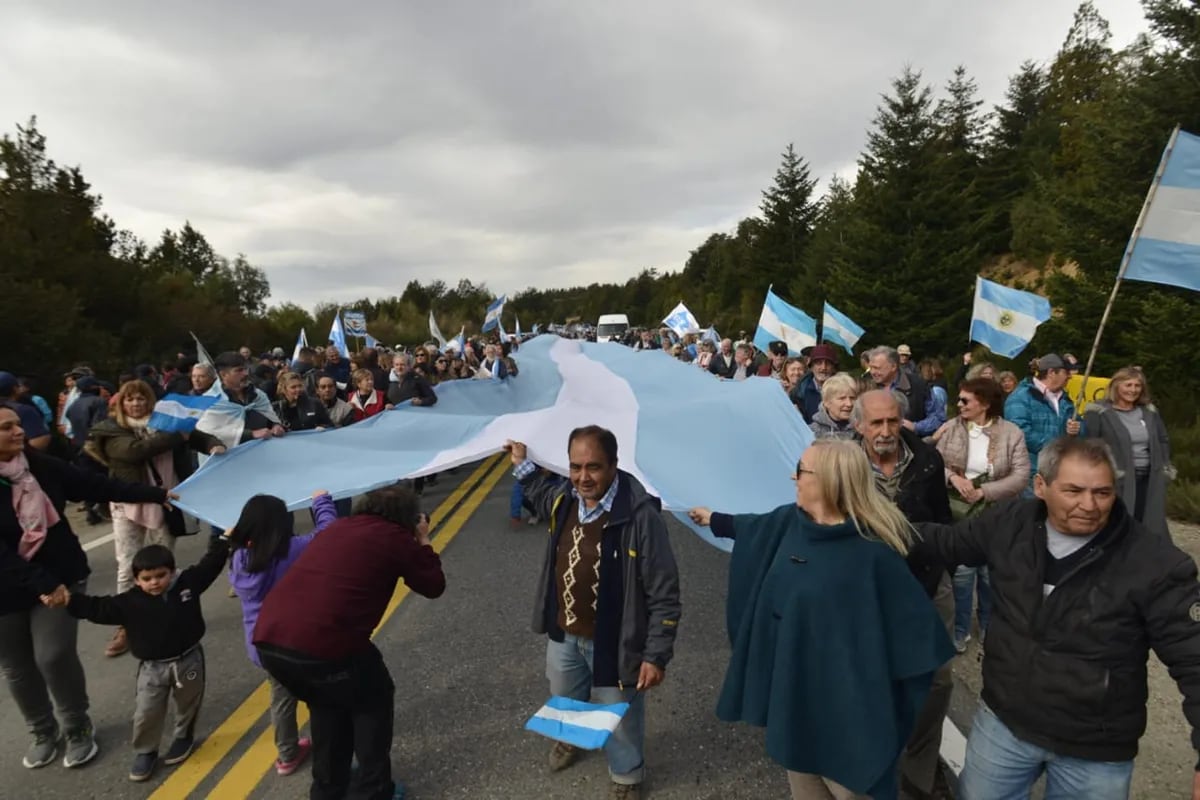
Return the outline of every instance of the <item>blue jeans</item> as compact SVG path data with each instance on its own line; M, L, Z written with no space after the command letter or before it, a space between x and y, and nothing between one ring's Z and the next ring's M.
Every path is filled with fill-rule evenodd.
M1128 800L1133 770L1133 761L1105 762L1059 756L1047 750L1019 740L985 704L981 703L968 738L965 762L960 779L962 800L1027 800L1033 785L1044 770L1047 777L1044 800L1074 800L1081 797L1090 800Z
M519 480L514 481L510 496L510 519L520 520L523 514L524 496L524 491L523 486Z
M630 708L604 747L612 782L620 784L639 784L643 781L644 763L644 694L632 688L623 690L617 687L592 687L593 640L566 634L563 643L547 640L546 675L549 680L551 694L577 700L608 704L630 702Z
M976 592L978 590L978 615L981 633L985 633L990 618L991 604L989 575L987 567L970 567L959 565L954 573L953 580L955 612L954 619L954 637L957 642L963 642L970 633L972 613Z

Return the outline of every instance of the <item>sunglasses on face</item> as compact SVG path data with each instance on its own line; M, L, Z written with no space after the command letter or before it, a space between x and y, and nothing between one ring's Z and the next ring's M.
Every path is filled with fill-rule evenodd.
M957 405L965 405L971 403L971 398L961 396L957 398Z

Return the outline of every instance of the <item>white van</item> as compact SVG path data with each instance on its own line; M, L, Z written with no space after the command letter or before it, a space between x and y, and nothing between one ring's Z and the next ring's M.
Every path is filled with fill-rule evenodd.
M623 314L603 314L599 318L596 328L596 342L620 341L630 327L627 315Z

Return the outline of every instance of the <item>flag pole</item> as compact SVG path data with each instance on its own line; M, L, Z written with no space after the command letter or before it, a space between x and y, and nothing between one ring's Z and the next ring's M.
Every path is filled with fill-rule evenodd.
M1134 248L1139 238L1149 209L1159 187L1170 156L1174 149L1182 126L1177 123L1164 150L1151 185L1148 191L1131 236L1123 255L1118 273L1099 324L1087 362L1083 379L1076 402L1076 416L1081 418L1083 411L1083 403L1103 332L1116 299L1119 288L1128 268Z

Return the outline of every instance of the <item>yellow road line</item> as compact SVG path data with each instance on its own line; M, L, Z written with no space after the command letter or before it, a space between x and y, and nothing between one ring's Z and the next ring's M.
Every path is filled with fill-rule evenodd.
M269 709L269 684L264 680L221 725L202 741L190 758L176 768L166 780L150 795L149 800L178 800L192 793ZM475 484L481 482L505 455L500 454L485 461L442 502L430 517L431 527L437 527ZM228 775L209 796L223 798L244 797L262 779L264 772L260 765L273 763L273 735L269 726L230 773L237 772L243 763L250 764L249 756L257 753L264 739L268 746L265 757L256 756L257 778L243 784L246 788L243 794L219 791L229 779ZM383 617L385 621L408 592L407 587L400 583ZM441 553L446 532L439 532L434 540L434 549ZM308 719L307 707L298 707L298 724L303 725ZM500 480L497 474L488 478L488 491ZM456 513L450 520L459 519Z

